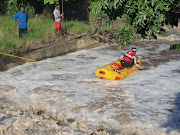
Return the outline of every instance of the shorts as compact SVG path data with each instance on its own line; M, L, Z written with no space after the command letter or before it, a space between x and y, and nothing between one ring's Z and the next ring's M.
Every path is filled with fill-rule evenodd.
M62 31L62 27L61 22L56 22L55 20L56 26L56 32L60 31L58 30Z

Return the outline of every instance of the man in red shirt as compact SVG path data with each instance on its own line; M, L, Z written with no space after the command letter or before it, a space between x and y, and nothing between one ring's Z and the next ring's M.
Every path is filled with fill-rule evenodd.
M124 59L121 60L121 66L124 67L128 67L129 68L133 66L133 65L137 65L136 66L141 69L144 68L137 62L136 57L136 53L137 49L135 48L133 48L129 51L122 57L120 57Z

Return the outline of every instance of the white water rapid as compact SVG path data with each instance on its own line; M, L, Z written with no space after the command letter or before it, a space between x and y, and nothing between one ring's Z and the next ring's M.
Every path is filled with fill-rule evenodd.
M16 133L16 131L26 134L30 132L40 134L53 134L50 129L55 129L54 134L84 135L93 133L102 134L113 134L111 135L130 133L140 135L148 135L167 134L178 135L180 128L180 59L167 58L169 60L164 62L158 59L166 59L166 55L159 55L164 51L169 50L169 44L157 44L154 51L153 46L157 41L152 41L142 46L136 46L138 51L137 54L143 63L147 63L144 70L138 71L122 81L112 81L98 78L95 76L72 71L38 63L28 62L4 72L0 72L1 107L0 116L1 125L7 125L0 127L5 127L12 124L12 131L9 131L4 128L0 128L1 133ZM48 63L93 73L97 69L115 61L128 50L113 49L110 45L102 45L95 48L84 50L53 58L49 58L42 61ZM170 54L170 57L180 56L180 53ZM157 59L158 64L154 65L152 59ZM22 127L17 125L21 122L24 123ZM47 121L52 121L49 127ZM128 48L134 47L136 45L132 45ZM31 114L30 110L35 110Z

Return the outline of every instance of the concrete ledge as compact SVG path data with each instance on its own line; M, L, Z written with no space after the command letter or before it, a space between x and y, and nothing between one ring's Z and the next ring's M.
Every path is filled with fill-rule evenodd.
M67 40L56 42L58 41L52 41L48 43L40 43L28 46L24 46L21 48L20 49L20 54L16 54L19 56L24 57L29 59L38 60L42 60L44 59L62 55L72 52L78 51L78 50L91 48L100 44L100 39L98 38L82 37L80 38L75 38L68 41ZM14 58L7 56L1 56L0 59L0 70L2 71L7 70L13 67L26 62L26 61L15 58Z

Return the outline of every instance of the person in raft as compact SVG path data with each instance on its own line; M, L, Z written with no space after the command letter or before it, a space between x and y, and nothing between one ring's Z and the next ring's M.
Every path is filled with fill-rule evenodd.
M55 18L56 30L56 39L58 39L59 41L58 31L60 31L60 38L62 38L62 31L61 18L63 18L64 14L65 13L60 14L60 5L58 5L60 4L56 5L56 7L53 12Z
M24 7L21 7L21 11L20 11L13 17L13 21L14 20L18 23L19 33L19 38L22 38L22 34L23 35L27 34L27 22L29 17L27 13L25 12Z
M125 54L125 55L120 57L121 66L124 68L129 68L133 66L134 65L136 65L139 69L143 69L144 68L140 65L141 64L137 62L136 57L136 53L137 49L136 48L132 48L132 49Z

